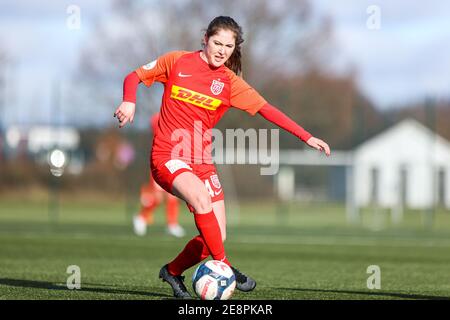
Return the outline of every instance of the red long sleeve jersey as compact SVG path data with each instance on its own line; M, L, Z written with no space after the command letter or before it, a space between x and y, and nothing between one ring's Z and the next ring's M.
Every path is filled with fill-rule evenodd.
M135 70L141 80L146 86L150 86L156 81L164 84L164 93L162 99L158 128L153 140L152 155L158 157L168 157L182 160L188 163L211 163L211 130L231 106L245 111L252 115L256 114L267 102L249 85L232 71L223 65L218 68L214 68L200 58L200 51L191 52L181 51L175 51L168 53L149 63Z

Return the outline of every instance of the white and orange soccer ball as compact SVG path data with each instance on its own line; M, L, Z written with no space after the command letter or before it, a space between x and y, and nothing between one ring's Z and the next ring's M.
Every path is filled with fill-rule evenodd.
M203 300L226 300L230 299L236 286L235 276L231 268L226 264L217 260L210 260L199 265L193 275L192 280L193 288L198 297Z

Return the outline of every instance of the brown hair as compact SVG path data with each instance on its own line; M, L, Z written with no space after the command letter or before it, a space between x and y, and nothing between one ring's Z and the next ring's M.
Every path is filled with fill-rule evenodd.
M230 57L225 63L225 66L232 70L234 72L239 75L241 71L241 49L240 45L244 42L243 37L243 33L242 29L239 25L235 20L228 16L218 16L212 20L209 24L205 33L206 37L208 38L218 33L222 29L227 30L231 30L235 35L235 47L233 53Z

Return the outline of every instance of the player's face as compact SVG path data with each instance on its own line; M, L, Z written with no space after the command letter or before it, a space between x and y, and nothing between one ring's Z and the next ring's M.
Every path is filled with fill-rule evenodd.
M208 38L205 37L205 41L204 54L208 63L215 67L219 67L225 63L229 59L233 52L235 47L235 36L234 32L230 30L220 29L216 34Z

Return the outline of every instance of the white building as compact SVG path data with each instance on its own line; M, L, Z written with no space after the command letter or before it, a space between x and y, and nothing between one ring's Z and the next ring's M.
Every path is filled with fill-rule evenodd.
M56 147L66 150L74 150L78 148L80 141L80 134L75 128L63 126L41 126L23 127L12 125L6 131L6 138L7 146L11 149L16 149L21 141L25 141L29 152L33 154L43 151L47 151Z
M423 209L438 205L442 205L450 209L450 142L439 136L415 120L407 119L394 126L362 144L354 151L354 186L354 199L356 206L361 207L373 204L385 208L404 208Z
M26 152L30 154L35 161L41 164L48 163L51 167L54 159L62 162L61 166L67 167L68 172L74 174L80 174L84 165L83 153L76 153L80 143L80 134L76 128L65 126L33 126L29 127L13 125L6 129L5 138L7 155L13 156L18 152ZM57 158L54 158L56 154ZM57 155L63 155L62 157Z

